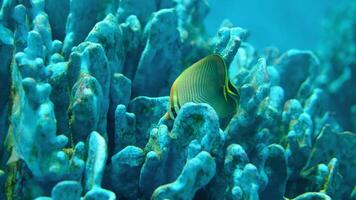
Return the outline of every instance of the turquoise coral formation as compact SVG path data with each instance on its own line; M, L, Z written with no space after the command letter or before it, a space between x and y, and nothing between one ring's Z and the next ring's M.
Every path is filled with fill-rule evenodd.
M210 9L207 0L120 0L116 1L42 0L0 0L0 144L0 199L74 200L155 199L212 199L251 200L292 199L297 200L320 199L356 199L355 147L356 143L356 108L355 95L350 86L355 85L355 3L334 14L326 28L332 27L331 40L317 52L293 49L281 54L277 48L268 48L261 54L247 41L249 32L226 21L222 24L215 37L211 38L204 31L203 21ZM209 54L220 54L227 65L229 78L237 87L240 97L238 110L225 127L220 126L220 120L213 107L208 104L191 102L183 104L175 120L161 120L169 106L169 89L173 82L186 67ZM339 24L343 19L346 14L350 20Z

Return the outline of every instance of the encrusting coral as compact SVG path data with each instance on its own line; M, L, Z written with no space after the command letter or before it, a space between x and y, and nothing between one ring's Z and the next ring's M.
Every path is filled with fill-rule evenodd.
M281 54L273 47L260 54L246 41L248 33L243 29L224 21L215 38L209 38L204 31L203 20L210 9L206 0L121 0L117 1L41 0L1 0L0 5L0 141L4 148L0 148L0 199L76 200L151 199L218 199L249 200L292 199L297 200L320 199L356 199L355 156L356 134L343 129L343 125L355 132L353 121L340 124L340 117L334 117L330 99L336 97L338 106L347 101L340 111L347 110L352 117L355 110L355 95L349 93L342 98L345 84L354 81L355 56L349 56L344 67L338 65L346 55L354 55L354 45L335 57L329 56L336 50L329 50L328 46L337 47L345 44L339 36L331 36L336 41L325 47L320 60L313 52L293 49ZM237 111L224 127L213 107L209 104L189 102L182 105L174 120L160 121L169 108L169 88L184 69L209 54L219 54L226 64L229 79L237 88L240 97ZM347 35L341 24L337 30ZM348 10L354 10L356 3L352 3ZM336 17L331 23L337 23L340 19ZM334 64L339 66L333 74Z

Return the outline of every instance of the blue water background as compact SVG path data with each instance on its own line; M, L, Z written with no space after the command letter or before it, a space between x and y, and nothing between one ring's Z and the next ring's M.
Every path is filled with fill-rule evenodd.
M341 4L345 0L208 0L211 7L210 13L205 22L209 34L214 36L222 21L227 18L235 25L248 29L250 32L249 42L259 49L269 46L275 46L282 50L286 50L291 48L306 49L315 49L319 42L321 29L323 20L332 8Z

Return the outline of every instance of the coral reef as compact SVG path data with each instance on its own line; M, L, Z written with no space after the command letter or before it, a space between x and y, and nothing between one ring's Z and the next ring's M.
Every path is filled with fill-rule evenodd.
M356 80L355 76L356 72L356 50L355 46L356 38L356 31L355 27L356 19L356 4L351 0L347 0L345 3L341 4L338 8L333 10L330 17L324 23L324 30L322 42L318 50L323 66L322 72L318 80L318 84L323 86L324 90L329 94L328 100L339 121L344 128L356 132L356 100L355 93L350 89L356 84Z
M350 2L346 12L336 14L329 26L335 30L328 44L323 47L319 58L311 51L292 49L280 54L277 48L268 48L261 54L247 41L248 31L225 21L215 37L209 38L204 31L203 21L210 9L206 0L121 0L117 1L41 0L0 0L0 143L0 199L74 200L153 199L217 199L250 200L291 199L297 200L318 199L356 199L355 149L356 141L355 127L356 105L352 84L355 85L355 33L347 30L355 25L355 3ZM182 106L175 120L161 121L169 106L169 90L172 83L185 68L205 56L212 53L220 54L226 63L230 80L236 85L240 95L239 109L223 129L215 111L209 104L188 102ZM350 21L343 22L343 15L350 15Z

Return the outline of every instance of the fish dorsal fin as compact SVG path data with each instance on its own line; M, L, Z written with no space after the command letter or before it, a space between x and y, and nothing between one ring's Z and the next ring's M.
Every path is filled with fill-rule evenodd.
M211 105L216 111L220 117L224 117L231 113L232 108L231 101L228 101L225 89L228 82L227 71L225 63L222 57L218 55L214 54L206 57L197 62L188 68L177 78L172 87L173 93L171 90L171 94L177 94L177 97L170 99L177 99L178 102L173 102L174 105L182 105L188 102L203 103L207 103Z

